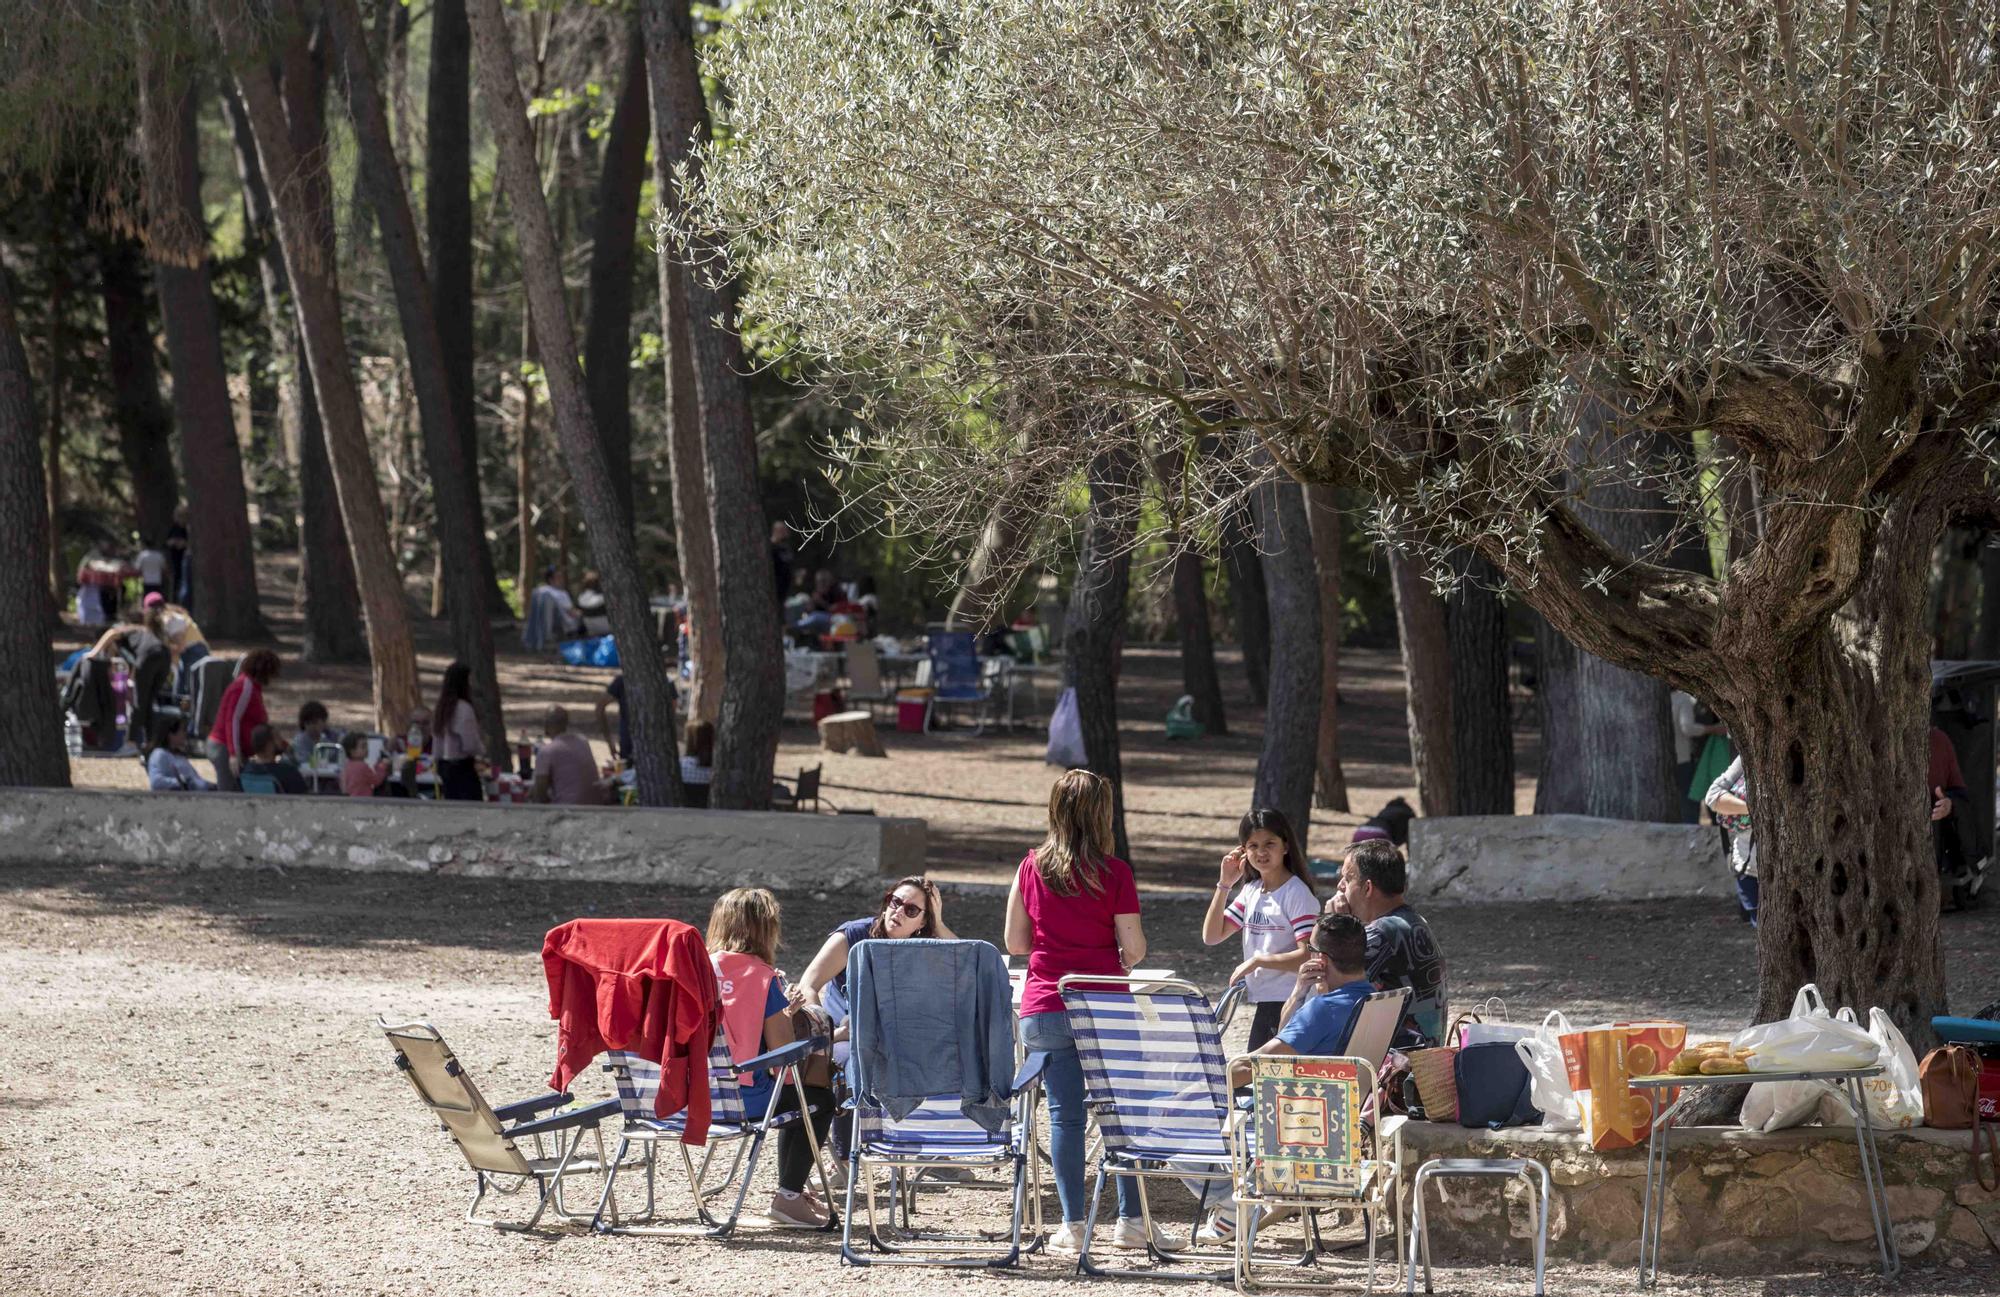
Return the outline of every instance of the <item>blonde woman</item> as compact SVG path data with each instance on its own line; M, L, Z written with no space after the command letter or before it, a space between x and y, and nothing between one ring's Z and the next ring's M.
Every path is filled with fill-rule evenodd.
M794 1042L789 998L774 962L781 937L781 910L777 898L765 888L737 888L720 896L711 910L705 938L718 978L725 1033L733 1060L741 1061ZM767 1213L773 1223L783 1228L818 1229L828 1222L828 1208L811 1193L808 1182L814 1159L803 1123L794 1122L780 1128L777 1141L778 1184ZM746 1112L759 1121L768 1109L777 1078L767 1070L738 1077ZM824 1143L835 1105L832 1093L823 1086L805 1086L814 1140ZM786 1084L778 1097L777 1112L795 1111L798 1106L797 1090Z
M1064 1223L1049 1241L1051 1250L1073 1254L1080 1250L1087 1206L1084 1171L1086 1113L1081 1065L1057 988L1060 978L1074 973L1122 976L1147 953L1133 873L1127 862L1113 856L1112 789L1108 781L1086 770L1071 770L1056 781L1050 795L1048 837L1022 860L1008 898L1005 935L1008 952L1029 957L1019 1016L1022 1046L1050 1055L1043 1076L1050 1111L1051 1151ZM1111 1244L1125 1249L1146 1246L1138 1187L1129 1177L1117 1178L1119 1217Z

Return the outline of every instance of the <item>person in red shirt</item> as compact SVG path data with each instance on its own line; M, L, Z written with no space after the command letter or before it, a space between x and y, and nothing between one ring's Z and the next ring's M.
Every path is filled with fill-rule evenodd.
M1051 1151L1064 1224L1049 1240L1050 1250L1074 1254L1080 1251L1087 1204L1084 1173L1086 1115L1082 1069L1058 988L1061 977L1078 973L1121 977L1144 958L1146 947L1132 868L1113 854L1112 785L1100 775L1081 769L1066 772L1050 791L1048 837L1020 863L1008 899L1005 934L1008 952L1029 957L1019 1016L1020 1041L1027 1050L1048 1053L1043 1079L1050 1109ZM1143 1248L1147 1241L1138 1186L1129 1176L1117 1178L1118 1220L1111 1242L1120 1248Z
M207 737L206 754L215 767L215 781L219 790L233 792L240 791L237 775L252 751L251 736L256 727L269 724L263 697L265 688L280 674L280 658L270 649L256 649L247 654L239 665L238 672L222 696L213 728Z

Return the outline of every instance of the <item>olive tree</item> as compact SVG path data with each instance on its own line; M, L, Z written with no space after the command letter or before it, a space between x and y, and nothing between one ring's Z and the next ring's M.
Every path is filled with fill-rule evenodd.
M910 509L950 519L1016 474L1024 445L1059 475L1077 476L1122 428L1175 425L1243 451L1202 460L1205 499L1227 508L1273 463L1299 481L1360 487L1379 501L1374 525L1447 587L1467 547L1576 646L1709 700L1745 751L1763 879L1760 1015L1779 1013L1805 979L1847 1002L1881 1004L1920 1039L1944 1001L1925 791L1928 555L1949 520L1992 512L1990 434L2000 402L2000 12L1975 0L1748 6L1725 0L1273 0L1251 7L1194 0L778 1L712 57L735 114L727 147L712 150L694 217L731 234L751 316L773 323L841 386L900 395L870 408L852 449ZM1131 409L1093 437L967 435L962 394L1001 384ZM1759 538L1716 579L1668 565L1668 550L1745 496L1759 502ZM1584 500L1648 501L1650 545L1617 545Z

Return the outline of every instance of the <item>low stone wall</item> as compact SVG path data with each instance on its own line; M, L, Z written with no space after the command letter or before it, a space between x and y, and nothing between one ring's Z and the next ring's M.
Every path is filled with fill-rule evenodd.
M1669 1199L1662 1227L1662 1269L1744 1273L1766 1271L1782 1263L1879 1265L1852 1129L1805 1127L1758 1136L1734 1128L1700 1127L1674 1131L1667 1181ZM1405 1183L1421 1163L1435 1157L1527 1157L1544 1163L1551 1175L1550 1257L1636 1265L1645 1169L1645 1147L1599 1154L1579 1136L1527 1128L1490 1132L1414 1121L1403 1129ZM1894 1243L1906 1262L1992 1257L2000 1245L2000 1195L1982 1190L1970 1174L1970 1132L1923 1129L1880 1134ZM1434 1257L1532 1259L1533 1220L1521 1185L1481 1178L1435 1181L1425 1190Z
M19 789L0 791L0 865L64 863L254 868L271 866L643 883L713 890L753 883L779 890L834 889L871 884L880 876L923 872L927 832L923 820L840 815L432 802L404 799Z
M1574 815L1419 817L1410 823L1410 892L1418 897L1466 901L1595 900L1638 900L1730 894L1734 882L1722 855L1717 830L1711 826L1652 824Z

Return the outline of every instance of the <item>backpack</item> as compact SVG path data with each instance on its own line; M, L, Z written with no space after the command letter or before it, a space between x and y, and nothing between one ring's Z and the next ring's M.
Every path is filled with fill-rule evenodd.
M1991 1191L2000 1187L2000 1140L1991 1126L1982 1126L1977 1102L1981 1061L1976 1051L1964 1044L1946 1044L1926 1054L1918 1068L1926 1125L1941 1129L1969 1129L1973 1131L1971 1150L1974 1176L1982 1188ZM1985 1137L1986 1151L1997 1167L1991 1181L1981 1161L1981 1134Z

